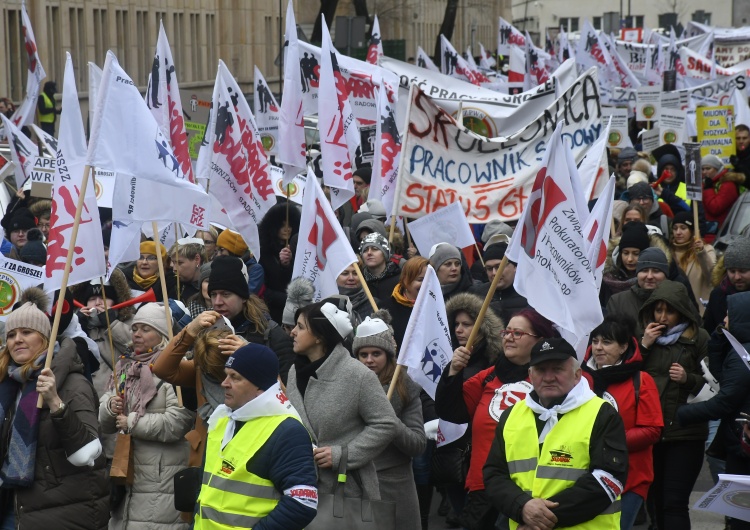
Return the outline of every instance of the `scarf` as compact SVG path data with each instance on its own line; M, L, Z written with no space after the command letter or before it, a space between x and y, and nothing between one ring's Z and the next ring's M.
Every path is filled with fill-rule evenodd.
M621 362L615 365L607 366L597 369L593 355L592 355L588 362L582 367L591 377L593 385L593 392L600 398L610 385L627 380L632 379L635 373L641 370L642 364L640 361L627 363Z
M299 414L281 389L278 382L256 397L234 411L225 404L219 405L208 420L208 431L213 430L220 419L229 418L225 428L221 446L222 451L235 435L236 422L246 422L256 418L269 416L290 415L300 419Z
M154 275L147 278L144 278L139 275L135 267L133 270L133 279L136 284L145 291L149 289L159 278L158 274L154 274Z
M217 382L213 377L201 371L200 375L202 383L202 388L201 393L206 400L206 402L198 408L197 412L201 418L206 422L219 405L223 404L224 400L224 391L221 386L221 382Z
M138 420L145 414L147 405L156 395L158 390L153 378L151 370L152 362L160 350L151 350L143 353L133 353L128 357L123 356L117 363L114 375L119 374L120 382L116 383L116 390L127 397L126 401L128 411L137 413L132 427L137 424ZM124 378L124 386L121 385Z
M359 313L359 309L365 306L370 306L369 301L365 292L363 288L361 287L352 288L338 287L339 294L347 296L352 304L352 308Z
M12 423L7 447L0 447L5 450L0 471L0 483L5 487L29 487L33 484L35 473L35 464L39 427L39 420L41 409L37 408L38 393L36 391L36 380L44 365L46 353L38 358L34 369L25 379L22 374L20 366L11 361L8 368L8 375L0 385L0 419L12 416Z
M688 242L680 244L674 242L671 244L674 256L677 260L678 264L683 271L686 271L691 262L695 259L694 240L691 238Z
M381 280L387 277L392 276L400 272L399 266L388 260L384 269L380 274L376 276L371 273L367 267L364 267L362 270L363 276L366 282L377 281Z
M302 397L304 398L307 386L311 377L315 376L317 368L321 366L329 356L331 354L327 354L314 362L310 362L308 358L302 355L298 355L294 362L297 378L297 387Z
M534 413L539 415L540 420L546 422L538 438L540 444L543 443L547 435L558 421L558 414L564 414L573 410L583 405L595 397L594 392L590 390L589 386L585 378L581 378L578 383L566 396L561 404L552 406L552 408L548 409L536 401L531 393L527 394L525 401L527 405Z
M663 335L657 338L655 342L660 345L670 345L675 343L687 328L690 322L684 322L677 325L670 329Z
M393 288L392 296L397 303L403 306L411 308L415 305L415 301L408 299L405 294L401 292L403 288L400 282Z
M520 381L527 380L529 373L529 364L517 365L513 363L502 353L497 359L495 365L495 373L497 378L505 384L510 383L515 383Z

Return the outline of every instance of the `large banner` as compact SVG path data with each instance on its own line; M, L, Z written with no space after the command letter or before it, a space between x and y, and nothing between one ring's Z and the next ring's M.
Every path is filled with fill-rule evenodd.
M557 100L541 114L517 132L507 137L485 139L459 126L445 110L437 106L419 87L413 86L408 120L409 126L403 141L397 198L397 214L409 217L421 217L460 199L469 223L486 223L494 219L506 221L518 219L542 159L548 141L558 123L562 123L562 140L579 162L588 149L602 134L600 95L596 69L589 69ZM588 183L583 181L584 190Z

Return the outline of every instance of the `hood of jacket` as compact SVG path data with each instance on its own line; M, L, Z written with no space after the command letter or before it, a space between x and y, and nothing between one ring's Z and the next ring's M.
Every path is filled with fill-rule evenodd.
M478 344L484 346L487 357L490 363L494 364L497 358L502 352L502 342L499 335L499 331L503 329L505 325L500 317L496 315L492 309L488 308L485 314L484 319L480 325L479 339ZM475 294L465 293L460 293L453 296L446 304L446 311L448 320L448 324L451 328L451 334L454 339L453 325L456 315L460 312L465 312L476 322L484 300Z
M737 340L744 345L750 342L750 290L733 294L727 297L727 304L729 320L729 325L728 329Z
M686 287L681 283L669 280L664 280L651 294L640 310L639 317L644 328L653 320L654 308L657 302L663 301L679 312L682 317L691 323L688 329L693 329L693 335L700 326L701 321L697 310L690 300Z
M261 253L261 257L264 257L267 252L271 255L277 255L284 244L279 242L277 234L279 229L283 226L286 221L287 215L287 207L286 202L281 202L271 207L258 225L258 234ZM292 236L298 233L300 224L301 214L299 209L296 204L292 203L288 207L289 224L292 229Z

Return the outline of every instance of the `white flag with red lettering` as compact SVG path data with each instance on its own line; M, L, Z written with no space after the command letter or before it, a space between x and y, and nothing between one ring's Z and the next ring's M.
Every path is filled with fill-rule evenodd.
M62 103L63 110L60 117L58 146L52 198L52 209L48 239L46 269L44 285L46 292L61 289L67 255L70 248L77 203L79 199L83 178L87 149L85 133L78 97L72 60L67 51L63 82ZM75 244L68 285L73 285L106 275L106 267L100 219L96 199L93 172L89 174L84 197L84 202Z
M210 203L208 196L202 188L186 179L167 139L163 134L134 83L119 65L113 53L108 51L91 127L91 133L86 163L94 167L117 172L114 195L120 199L113 201L113 218L124 222L171 221L181 223L192 230L205 229L208 223L207 214Z
M480 41L479 45L480 49L480 61L479 65L480 67L488 70L495 67L496 61L492 54L486 51L482 43Z
M389 100L388 88L383 87L378 92L378 113L380 117L376 125L376 133L374 162L369 194L370 198L381 200L388 218L393 208L401 150L401 138L398 131L395 116L396 106L395 102Z
M416 62L417 66L436 72L440 72L440 70L435 64L429 55L418 45L417 51Z
M422 387L429 396L434 399L437 386L444 369L451 360L453 351L449 326L442 291L436 274L432 266L428 265L408 323L399 353L397 363L406 367L409 377ZM440 419L438 435L438 447L456 440L464 434L468 426L467 424L458 425Z
M325 19L323 18L319 87L319 95L326 95L318 98L318 109L322 166L325 184L330 187L332 208L337 209L354 196L354 188L352 176L353 163L360 140L358 127L349 102L347 83L338 66L338 54L333 46Z
M442 55L441 66L441 72L446 75L469 82L479 86L480 80L472 70L467 62L457 51L446 37L440 34L441 44L441 51Z
M258 131L260 134L262 143L266 152L270 155L278 154L280 137L279 134L280 110L279 106L260 70L255 65L254 69L255 83L253 109Z
M594 275L594 267L587 254L588 245L582 233L583 222L578 211L566 154L567 148L561 139L562 127L560 123L550 139L527 202L519 220L516 231L506 254L509 260L518 264L514 285L519 294L526 297L530 305L557 326L561 333L581 355L585 352L585 340L588 333L603 320Z
M279 130L280 143L277 158L285 167L284 184L289 184L297 173L306 167L306 143L304 127L303 100L301 89L301 77L299 51L296 25L293 8L293 0L289 0L286 15L286 22L284 66L284 87L280 113Z
M375 14L371 30L371 36L368 47L366 61L371 64L378 65L380 58L384 55L382 43L382 39L377 15Z
M41 91L41 81L46 77L46 73L42 65L40 60L32 26L26 10L25 3L22 2L21 8L22 18L22 24L21 28L24 36L24 45L27 56L27 79L26 92L24 100L14 113L11 119L16 126L20 128L34 121L37 105L38 98Z
M162 20L160 26L155 53L151 70L149 77L145 100L165 137L169 138L173 153L179 162L183 173L189 181L195 182L188 146L181 101L173 58Z
M255 121L248 104L234 78L224 63L220 59L212 100L213 104L212 113L200 153L200 177L210 179L210 193L219 200L236 230L240 233L256 258L261 257L257 226L276 200L270 168Z
M0 117L5 128L5 132L8 142L12 161L15 165L15 172L16 188L20 188L31 174L31 170L35 159L38 153L38 147L18 128L4 114L0 113Z
M336 281L338 275L358 260L313 172L309 168L303 198L299 235L292 277L303 277L309 279L315 287L313 303L339 293Z
M586 237L587 253L588 260L592 265L596 287L600 289L604 266L607 256L607 247L610 235L610 226L612 222L612 211L614 206L615 176L611 175L583 227L583 233Z

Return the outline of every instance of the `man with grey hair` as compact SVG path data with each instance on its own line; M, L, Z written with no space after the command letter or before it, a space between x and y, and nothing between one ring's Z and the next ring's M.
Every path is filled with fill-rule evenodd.
M727 296L750 289L750 238L739 236L729 245L724 255L724 266L726 270L726 275L717 287L712 290L703 317L704 328L711 334L727 315Z
M620 496L627 478L628 460L624 426L618 412L607 402L595 395L582 377L575 350L563 338L542 339L532 348L529 373L534 390L525 398L503 412L483 472L486 492L493 506L523 529L549 530L556 527L609 529L620 529Z

